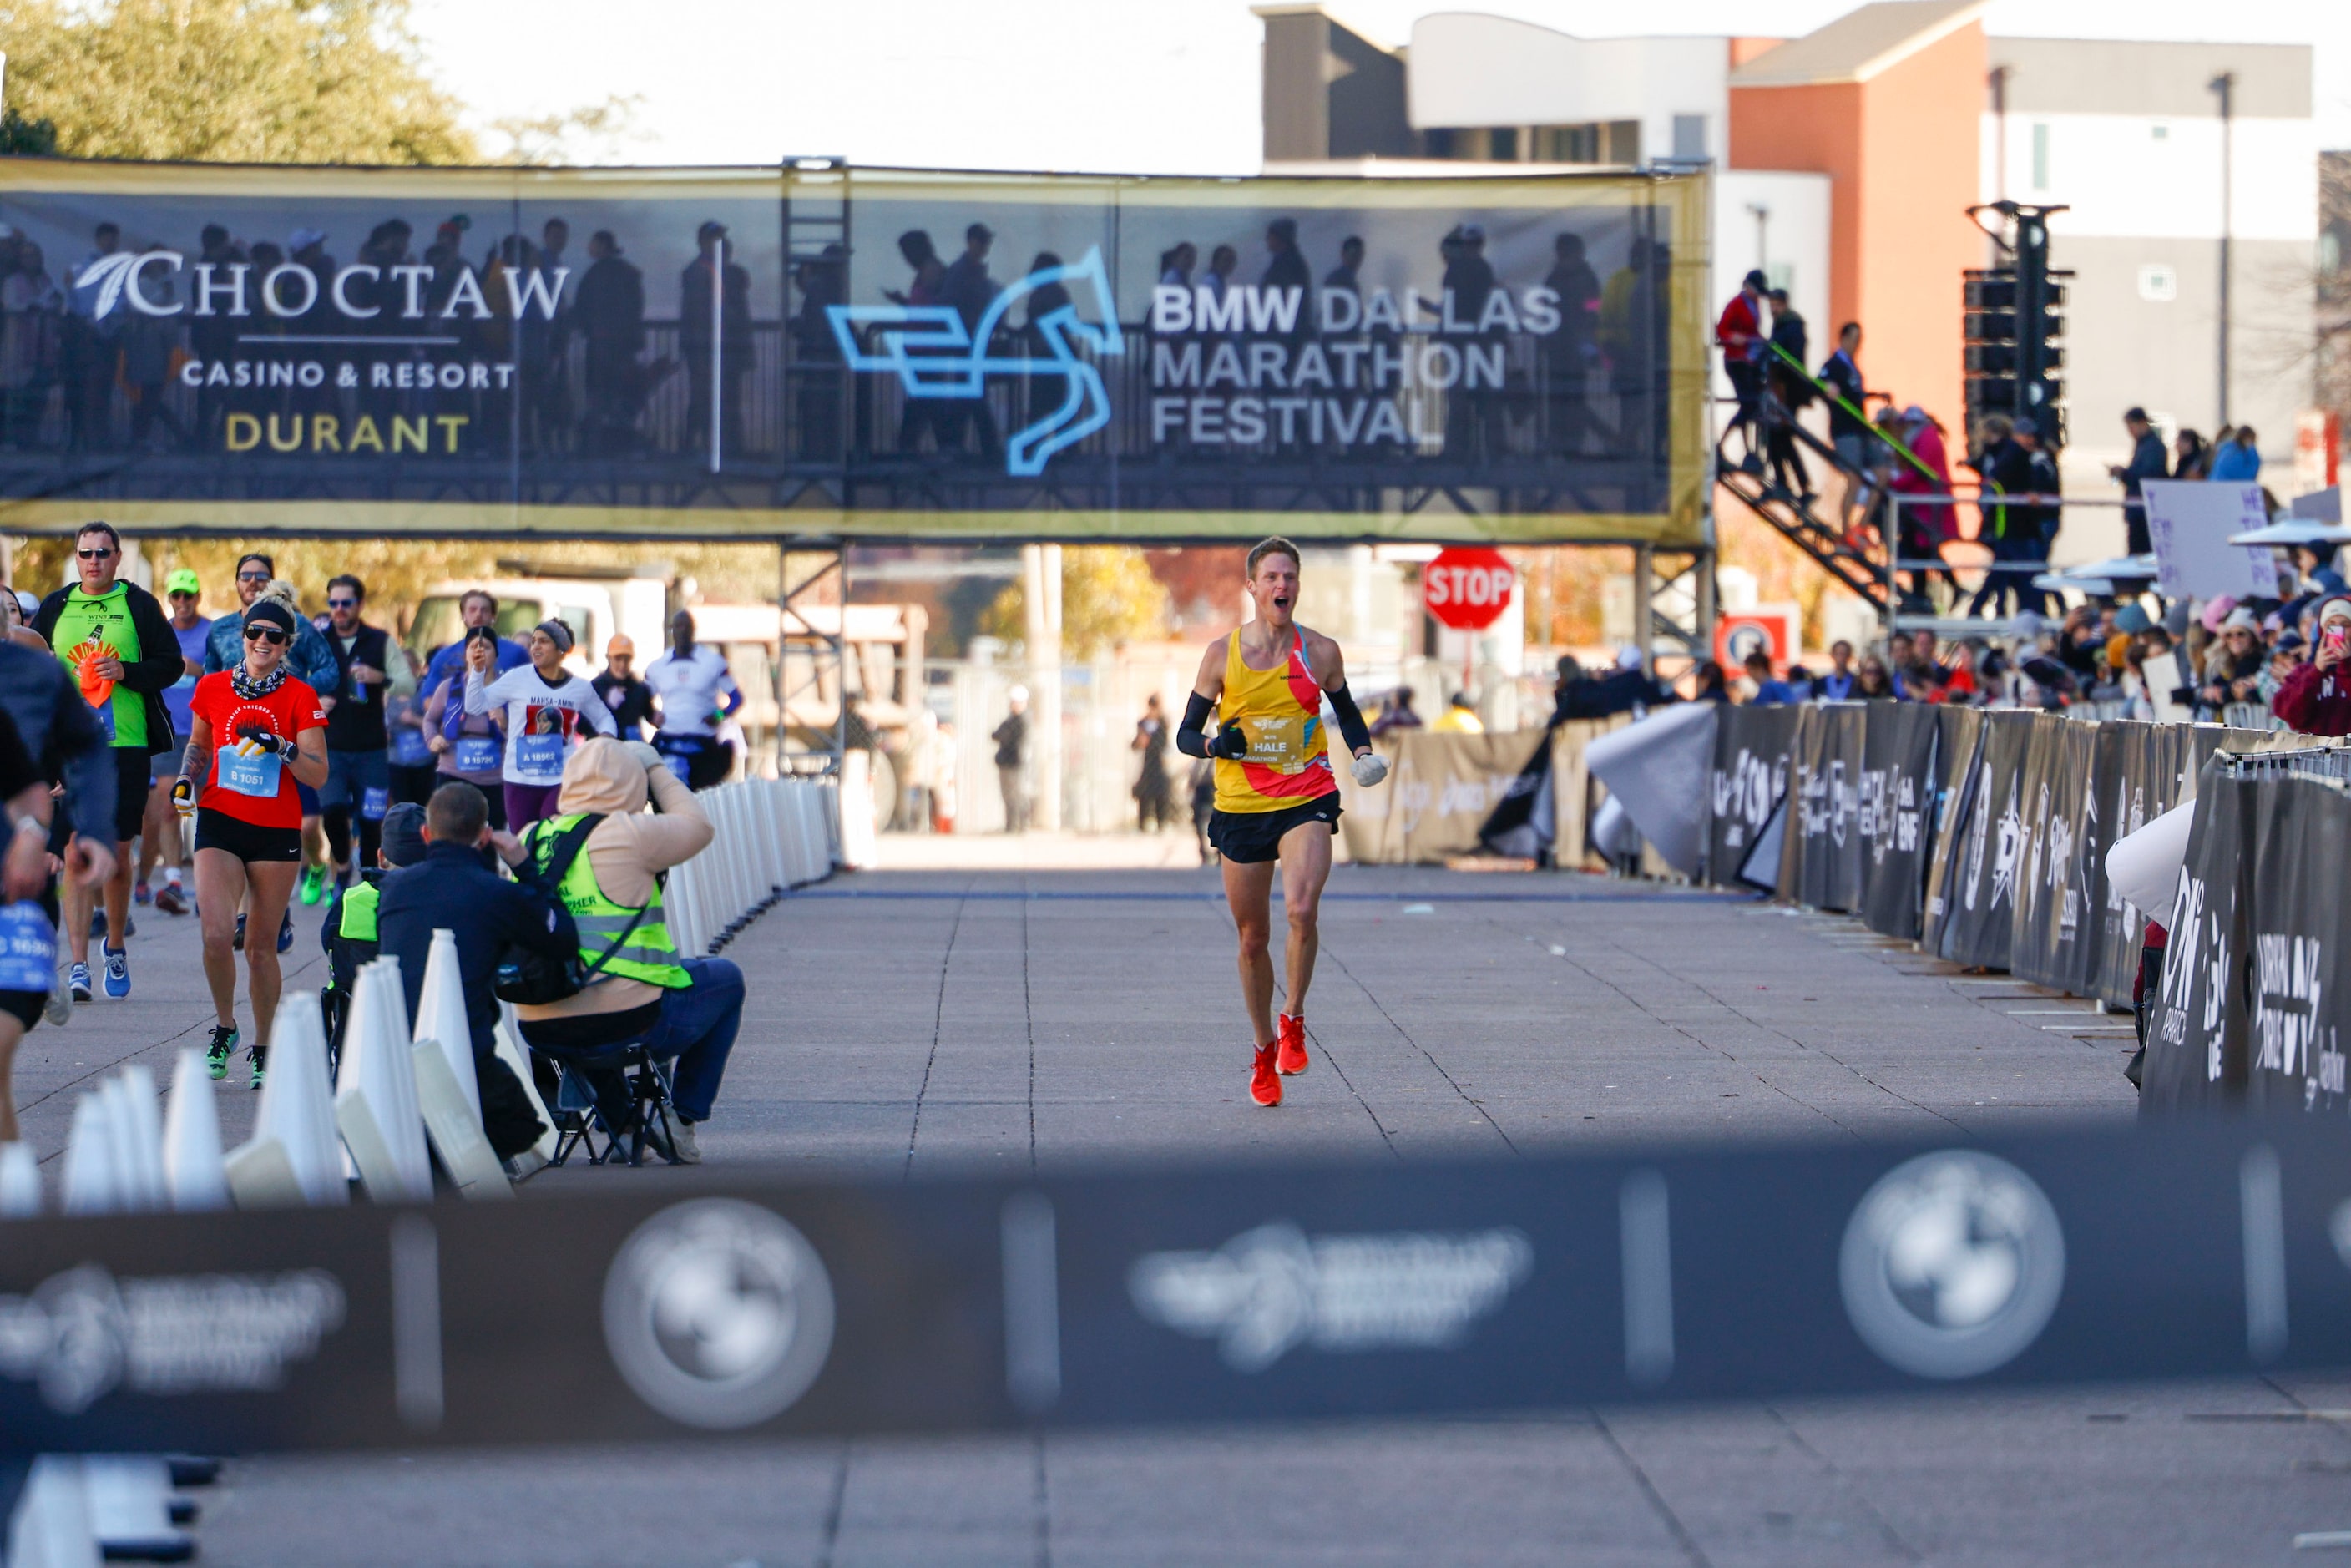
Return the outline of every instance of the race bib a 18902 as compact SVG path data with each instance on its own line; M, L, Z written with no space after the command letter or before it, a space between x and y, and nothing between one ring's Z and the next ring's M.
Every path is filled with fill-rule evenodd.
M561 776L565 759L565 737L559 734L524 734L515 737L514 747L516 771L528 777L552 779Z
M0 906L0 990L47 993L53 988L55 980L55 934L39 903L25 901Z

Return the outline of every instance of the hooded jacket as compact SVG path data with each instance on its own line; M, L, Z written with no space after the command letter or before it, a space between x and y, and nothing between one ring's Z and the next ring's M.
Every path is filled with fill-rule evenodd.
M643 904L653 894L655 874L692 858L713 841L714 827L691 790L666 766L647 768L622 741L598 736L582 743L565 764L556 814L599 812L605 817L589 835L583 851L601 891L608 899L632 908ZM524 1021L624 1011L661 1001L664 989L626 977L606 976L561 1002L517 1009ZM649 789L656 811L645 813Z

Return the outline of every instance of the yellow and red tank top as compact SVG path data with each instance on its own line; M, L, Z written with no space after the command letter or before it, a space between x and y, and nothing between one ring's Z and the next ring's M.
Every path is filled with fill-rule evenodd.
M1254 670L1243 661L1238 632L1229 635L1217 728L1228 721L1238 721L1249 744L1249 754L1239 759L1217 758L1215 767L1215 808L1226 813L1266 812L1287 809L1336 791L1322 712L1322 692L1305 663L1302 633L1295 631L1284 662L1270 671Z

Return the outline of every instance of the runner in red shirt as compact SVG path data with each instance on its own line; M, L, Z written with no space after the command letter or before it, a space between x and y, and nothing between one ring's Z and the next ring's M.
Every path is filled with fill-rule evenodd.
M264 596L244 613L242 664L203 677L192 694L190 735L172 798L180 815L196 818L194 865L202 925L204 964L217 1013L206 1058L213 1078L222 1078L240 1037L234 1014L235 915L250 889L252 931L276 931L291 896L301 861L301 805L296 783L319 788L327 778L326 716L318 693L286 670L284 659L296 633L295 612L283 600ZM265 1080L267 1044L282 983L275 944L260 939L245 945L255 1031L250 1085L258 1090Z

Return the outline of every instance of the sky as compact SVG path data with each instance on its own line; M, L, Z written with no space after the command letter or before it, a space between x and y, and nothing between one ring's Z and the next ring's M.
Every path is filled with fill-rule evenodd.
M477 122L539 117L630 95L639 99L625 140L573 148L581 162L759 164L799 155L841 155L865 164L1161 173L1253 174L1259 165L1259 22L1243 0L417 0L412 17L437 78L470 107ZM1993 35L2315 44L2317 113L2325 146L2351 148L2351 4L2293 0L1993 0L1984 20ZM1624 32L1622 0L1337 0L1336 12L1383 43L1404 42L1415 17L1441 8L1497 11L1587 37ZM1851 0L1674 0L1670 7L1643 8L1641 32L1798 36L1852 8Z

